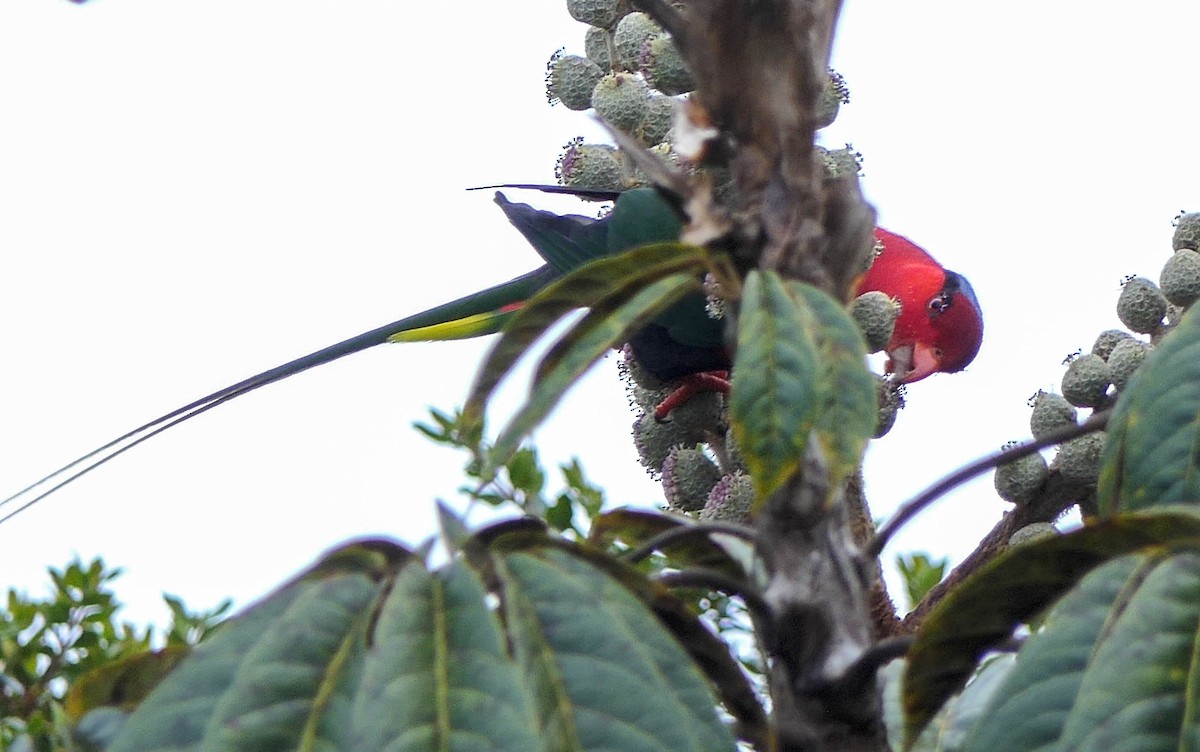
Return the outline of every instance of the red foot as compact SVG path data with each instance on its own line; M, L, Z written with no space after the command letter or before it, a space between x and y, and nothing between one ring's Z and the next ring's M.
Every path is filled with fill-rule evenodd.
M677 385L655 408L654 415L656 422L666 422L668 416L671 411L687 402L701 393L710 392L728 393L730 388L729 372L724 370L691 374L678 380Z

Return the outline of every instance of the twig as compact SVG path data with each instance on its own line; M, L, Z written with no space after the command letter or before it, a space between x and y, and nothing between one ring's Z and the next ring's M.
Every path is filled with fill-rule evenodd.
M1038 498L1029 503L1019 505L1007 513L984 538L972 553L957 566L946 578L929 590L923 599L902 621L901 632L910 633L918 629L926 616L944 597L964 580L1006 548L1009 540L1014 532L1032 523L1052 521L1073 503L1085 504L1093 495L1076 484L1066 483L1057 470L1052 470Z
M900 636L891 638L875 643L852 664L832 684L853 692L859 691L870 681L874 679L879 669L889 662L906 654L916 639L911 636Z
M733 523L723 522L702 522L670 529L652 537L642 544L624 553L622 557L633 563L640 561L655 551L663 549L671 544L693 537L706 537L712 533L721 533L737 537L754 544L757 539L755 531L751 528Z
M1106 428L1112 409L1094 414L1081 424L1056 430L1043 438L989 455L974 462L947 476L899 508L895 515L881 528L864 552L868 557L878 557L889 541L900 528L946 492L988 470L1011 462L1046 448Z
M741 597L752 617L770 619L770 607L759 591L748 582L731 577L723 573L704 568L692 568L675 572L664 573L655 579L659 582L671 588L688 587L699 587Z

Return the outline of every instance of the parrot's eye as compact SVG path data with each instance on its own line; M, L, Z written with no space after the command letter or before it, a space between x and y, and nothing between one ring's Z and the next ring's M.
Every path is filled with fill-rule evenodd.
M931 316L936 316L941 314L951 307L952 303L952 299L950 295L946 293L942 293L929 300L928 307Z

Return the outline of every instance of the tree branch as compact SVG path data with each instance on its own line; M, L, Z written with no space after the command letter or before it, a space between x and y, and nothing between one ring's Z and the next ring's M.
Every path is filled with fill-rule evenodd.
M697 159L729 159L736 189L735 206L720 207L698 194L690 205L685 238L698 227L730 228L719 240L729 247L741 269L762 268L814 284L845 301L855 276L864 269L873 244L874 212L863 200L855 175L830 180L814 149L817 103L827 84L830 49L841 0L689 0L686 11L676 17L663 0L638 1L670 29L698 84L687 113L691 123L710 123L719 135L709 136ZM830 470L817 443L809 443L801 472L763 504L756 521L760 552L768 573L761 633L771 659L769 671L778 752L882 752L888 748L875 677L843 692L822 691L871 650L873 642L867 592L874 577L862 567L844 488L829 488ZM736 312L732 312L726 331L736 332ZM699 194L710 193L702 183L695 187Z
M905 633L915 632L928 614L944 597L966 578L1007 548L1009 539L1018 530L1036 522L1052 522L1074 503L1087 504L1094 498L1094 489L1085 489L1065 481L1057 470L1052 470L1038 498L1031 502L1017 506L1005 514L968 557L961 562L950 574L928 592L922 600L901 622L901 631Z
M1055 430L1043 438L994 453L969 464L942 479L910 501L902 505L893 517L879 531L864 553L873 558L879 556L890 540L900 528L933 502L952 489L990 469L1012 462L1041 450L1096 431L1104 430L1111 414L1111 409L1092 415L1081 424Z
M753 529L736 523L713 521L709 521L670 529L651 537L639 546L624 553L621 557L632 563L640 561L654 552L665 548L673 544L695 537L707 538L712 533L731 535L752 543L756 543L756 535Z

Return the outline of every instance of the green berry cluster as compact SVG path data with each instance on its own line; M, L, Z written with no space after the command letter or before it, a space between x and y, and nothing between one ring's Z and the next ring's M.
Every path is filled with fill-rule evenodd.
M546 86L548 101L577 111L592 110L613 127L635 136L643 146L669 156L669 135L678 98L696 88L692 76L674 40L647 14L633 11L628 0L568 0L568 11L574 19L589 25L584 37L584 55L565 55L561 49L553 55L547 67ZM619 151L610 147L600 153L594 145L572 142L559 158L558 178L563 185L618 191L639 185L641 181ZM592 160L588 169L576 169L578 161ZM589 156L580 159L581 150Z
M1130 330L1109 329L1099 334L1089 352L1068 356L1059 394L1040 391L1031 399L1030 429L1035 438L1042 439L1055 430L1079 423L1078 409L1101 410L1112 406L1149 354L1200 295L1200 213L1182 213L1175 218L1171 255L1165 262L1157 283L1145 277L1132 276L1123 280L1116 307L1118 318ZM1066 483L1084 490L1095 485L1105 438L1103 433L1093 433L1062 444L1045 474L1033 468L1039 462L1031 457L999 467L994 479L1001 498L1016 503L1025 503L1035 498L1040 490L1039 475L1044 483L1047 472L1057 470Z
M714 392L701 393L671 411L665 420L656 419L654 410L671 392L671 385L665 384L646 372L626 347L620 368L631 404L639 412L633 424L634 444L642 463L652 475L661 479L668 507L677 511L697 513L703 518L744 521L753 501L753 488L728 423L725 396Z
M587 25L583 43L584 55L565 54L561 48L550 57L545 78L548 101L576 111L591 110L611 126L636 137L641 145L677 165L669 140L676 108L697 86L676 41L648 14L632 10L630 0L567 0L567 10L574 19ZM561 184L581 188L618 191L642 185L647 181L617 149L599 147L579 141L570 142L558 158L557 176ZM831 70L816 113L819 129L833 123L842 104L849 102L849 92L843 77ZM832 153L840 160L829 169L845 169L848 163L840 151Z

